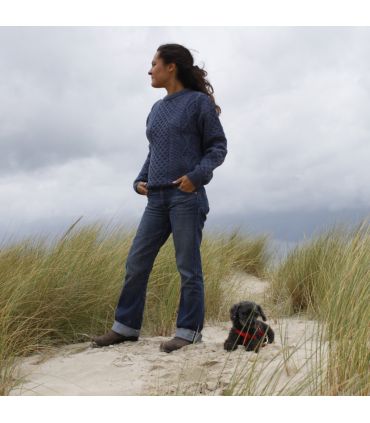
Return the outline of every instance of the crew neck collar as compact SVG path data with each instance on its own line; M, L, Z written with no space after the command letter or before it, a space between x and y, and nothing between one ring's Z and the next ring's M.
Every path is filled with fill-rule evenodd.
M164 100L169 100L184 94L189 91L191 90L187 88L185 88L181 90L171 94L166 95L163 99Z

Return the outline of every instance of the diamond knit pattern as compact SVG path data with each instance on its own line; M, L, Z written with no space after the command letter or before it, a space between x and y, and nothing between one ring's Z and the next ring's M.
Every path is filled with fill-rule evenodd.
M140 180L148 183L148 187L164 186L171 185L173 181L184 175L188 176L196 188L209 183L212 178L214 169L223 163L227 152L227 141L213 102L207 94L189 89L184 89L178 92L168 95L154 104L148 116L146 132L149 143L149 151L143 167L134 182L134 190Z

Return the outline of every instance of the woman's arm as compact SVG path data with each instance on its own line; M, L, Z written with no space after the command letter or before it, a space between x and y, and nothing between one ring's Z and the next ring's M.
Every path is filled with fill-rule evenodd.
M150 143L149 145L149 151L146 159L139 174L135 180L134 179L133 186L134 189L137 193L142 194L138 191L137 190L137 186L139 182L144 181L142 182L147 182L148 180L148 172L150 160L151 148Z
M199 164L190 172L186 175L195 187L197 188L210 182L213 176L213 170L222 164L227 153L227 142L222 125L215 109L215 106L211 98L208 95L200 96L200 108L198 120L198 124L199 130L202 136L202 144L203 156Z
M149 151L146 159L139 174L133 183L133 187L136 192L140 194L143 194L137 190L137 185L138 187L139 182L147 182L148 180L148 173L150 160L151 150L151 145L149 142ZM148 125L148 123L150 115L151 114L154 107L158 102L158 101L153 104L153 105L147 117L146 122L146 128Z

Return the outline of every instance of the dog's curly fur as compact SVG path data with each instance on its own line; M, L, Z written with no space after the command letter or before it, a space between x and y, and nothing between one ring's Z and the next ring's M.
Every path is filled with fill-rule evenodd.
M224 343L224 349L228 351L236 350L238 345L243 345L247 351L254 351L258 353L261 347L265 346L268 343L272 343L274 340L274 333L270 326L264 323L267 319L260 305L249 301L243 301L232 306L230 310L230 317L233 324L228 337ZM260 315L264 322L257 320Z

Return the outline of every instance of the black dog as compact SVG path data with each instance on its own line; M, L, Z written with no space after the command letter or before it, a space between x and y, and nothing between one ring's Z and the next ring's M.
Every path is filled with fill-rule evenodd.
M267 320L261 306L253 302L244 301L234 305L230 310L230 316L233 326L230 331L229 335L224 344L224 349L228 351L236 350L238 345L243 345L247 351L254 351L258 353L260 348L274 341L274 333L270 326L263 322L257 320L258 316L262 317L263 321Z

